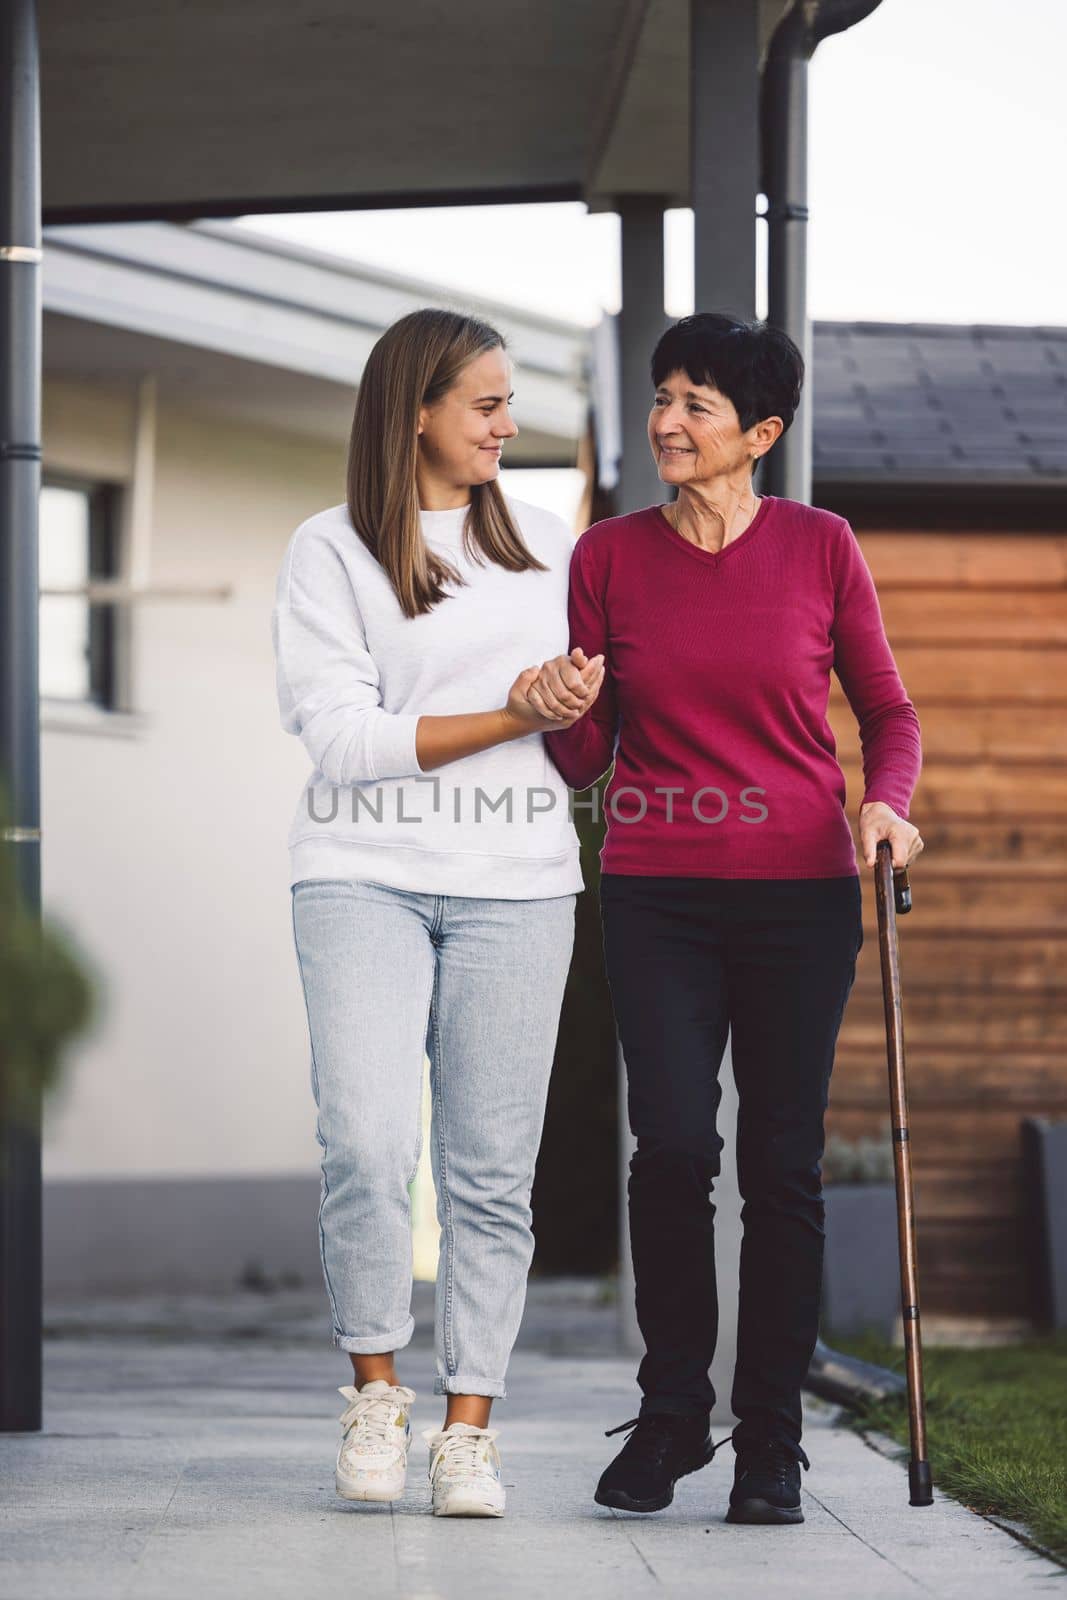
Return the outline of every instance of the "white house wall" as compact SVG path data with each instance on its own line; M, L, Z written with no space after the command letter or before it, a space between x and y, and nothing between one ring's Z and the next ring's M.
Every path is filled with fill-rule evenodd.
M151 581L234 586L230 600L143 601L133 615L133 716L82 731L46 706L42 736L43 893L45 912L68 926L100 974L104 1011L94 1034L70 1052L64 1089L47 1111L43 1166L47 1180L317 1172L305 1015L292 946L285 837L307 768L306 753L278 726L269 620L276 572L292 528L312 511L344 498L338 452L163 407L160 415ZM45 470L124 476L128 466L128 397L54 383L45 387Z

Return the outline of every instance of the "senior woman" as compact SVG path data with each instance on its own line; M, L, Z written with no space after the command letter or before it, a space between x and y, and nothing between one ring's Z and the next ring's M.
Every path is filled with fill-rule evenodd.
M610 765L601 884L604 958L628 1076L629 1119L637 1144L629 1176L629 1210L638 1320L646 1350L637 1375L643 1399L625 1445L601 1476L596 1501L635 1512L669 1505L676 1479L710 1461L711 1363L718 1335L712 1189L724 1142L717 1132L718 1074L729 1030L739 1101L737 1160L743 1224L737 1359L731 1396L735 1473L727 1521L800 1523L802 1387L818 1334L824 1231L820 1160L835 1044L863 940L859 872L827 707L832 668L859 723L865 784L857 820L864 863L873 866L877 841L890 840L895 870L912 863L924 845L907 812L921 766L920 727L887 643L873 580L849 523L835 513L753 491L753 469L793 421L804 373L800 351L781 331L721 315L699 313L668 328L653 353L649 438L661 481L677 488L677 500L597 523L578 540L570 568L570 654L546 663L527 695L540 711L569 712L586 701L578 671L596 654L605 654L605 682L587 717L545 737L557 769L574 790L590 786Z

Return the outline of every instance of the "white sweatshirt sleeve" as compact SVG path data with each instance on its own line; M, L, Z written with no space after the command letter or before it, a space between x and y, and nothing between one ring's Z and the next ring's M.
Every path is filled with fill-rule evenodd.
M278 702L283 730L300 738L317 769L330 781L342 785L421 774L416 753L417 714L391 714L382 707L379 671L367 647L364 623L345 565L328 545L315 541L294 544L281 571L271 625L276 664Z

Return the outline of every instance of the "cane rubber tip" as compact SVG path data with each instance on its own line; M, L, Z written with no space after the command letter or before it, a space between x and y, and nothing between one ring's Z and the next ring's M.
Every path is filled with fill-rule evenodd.
M929 1505L933 1503L932 1480L930 1465L927 1460L909 1462L910 1504L914 1506Z

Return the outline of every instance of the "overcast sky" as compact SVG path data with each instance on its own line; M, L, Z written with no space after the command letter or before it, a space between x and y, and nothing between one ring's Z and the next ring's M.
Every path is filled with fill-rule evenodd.
M1067 27L1067 0L885 0L871 18L821 46L811 66L810 303L814 317L1061 325L1067 323L1067 239L1062 174L1067 148L1067 92L1063 83ZM245 218L247 225L361 261L588 324L619 305L618 232L614 216L586 214L581 204L350 213ZM679 316L692 309L691 220L688 212L671 212L667 224L668 313Z

